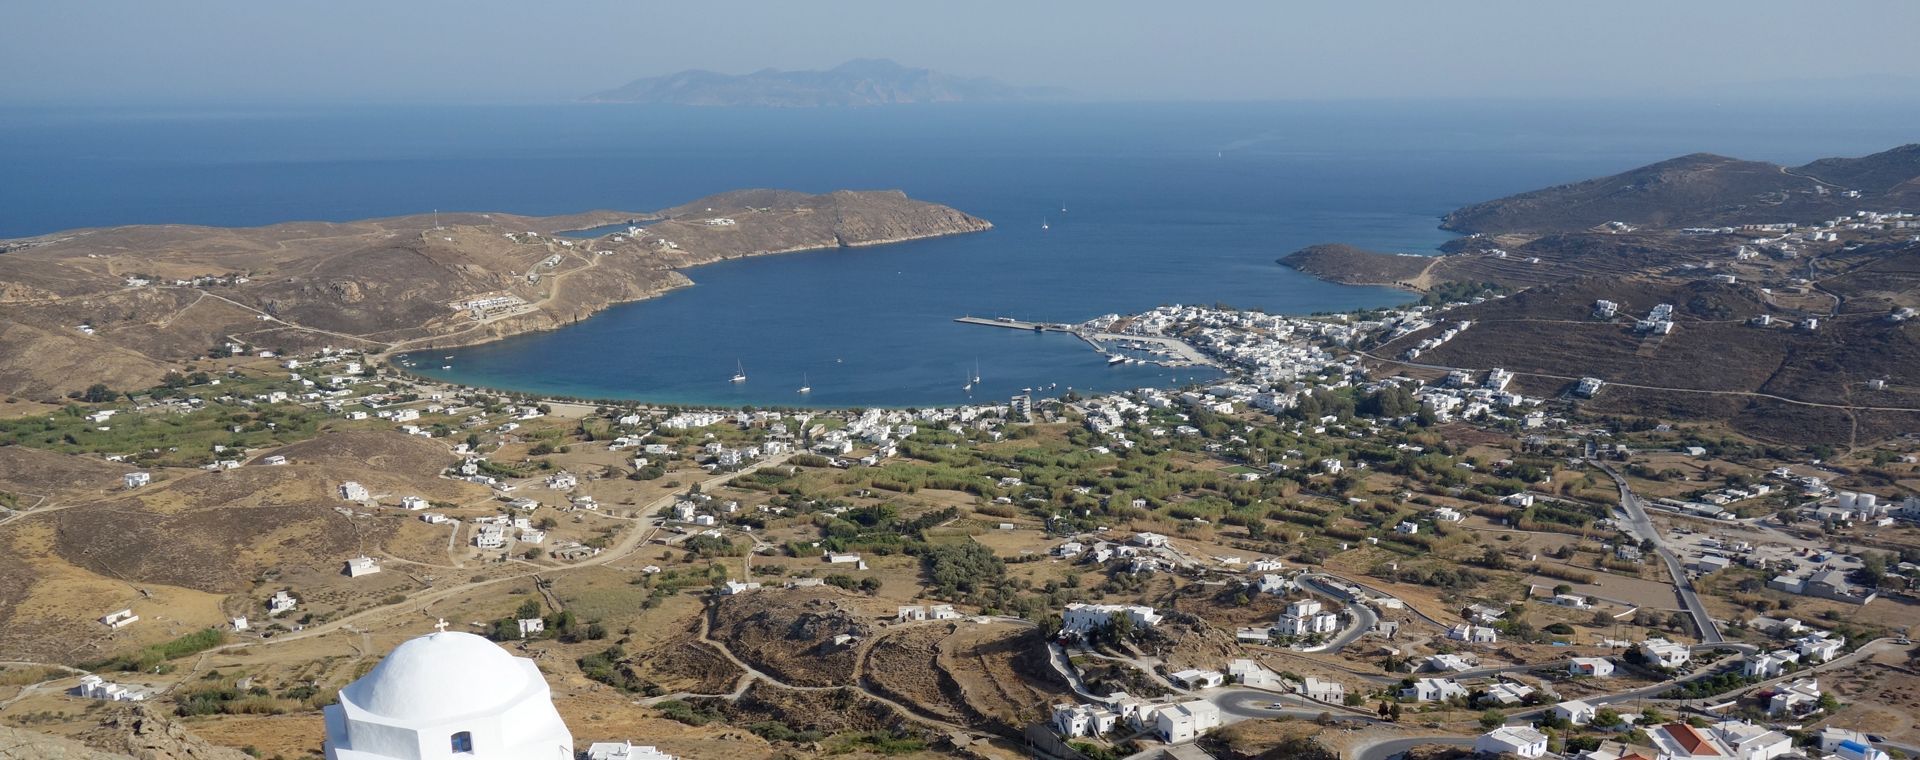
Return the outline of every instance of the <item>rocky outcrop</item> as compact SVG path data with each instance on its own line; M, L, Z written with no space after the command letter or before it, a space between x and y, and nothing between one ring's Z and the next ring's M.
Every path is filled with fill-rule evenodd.
M172 719L143 704L131 704L110 711L97 727L82 734L81 739L89 746L112 753L104 756L113 758L130 757L139 760L249 760L247 755L237 750L216 746L194 735Z
M1435 261L1434 257L1374 252L1343 244L1322 244L1302 249L1279 259L1278 263L1329 281L1352 285L1384 285L1417 289L1422 276Z

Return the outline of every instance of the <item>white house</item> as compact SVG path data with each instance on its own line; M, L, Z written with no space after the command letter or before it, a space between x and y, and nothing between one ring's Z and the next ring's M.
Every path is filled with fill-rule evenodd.
M1338 682L1321 680L1313 677L1305 677L1295 691L1299 694L1318 701L1333 703L1341 703L1345 697L1344 685Z
M1587 657L1576 657L1569 662L1569 675L1576 676L1607 677L1612 675L1615 669L1615 665L1605 658Z
M1225 676L1217 671L1194 669L1187 669L1170 674L1170 679L1188 689L1201 689L1222 686L1225 682Z
M1502 726L1479 736L1474 743L1474 752L1482 754L1493 755L1512 754L1524 758L1539 758L1546 754L1548 739L1544 734L1529 726Z
M1468 694L1468 690L1452 679L1424 678L1417 680L1413 687L1401 690L1402 698L1421 702L1442 701L1455 697L1465 698Z
M82 678L79 684L71 691L75 696L108 701L144 701L146 693L107 681L99 676L90 674Z
M348 481L341 484L340 489L341 497L347 501L362 502L371 500L371 495L365 487L355 481Z
M1287 577L1271 573L1267 573L1260 576L1254 584L1258 592L1272 594L1286 594L1293 590L1297 585L1293 580Z
M381 568L377 560L365 555L346 560L345 572L350 578L379 573Z
M1177 744L1193 740L1205 732L1221 725L1221 714L1217 706L1204 700L1195 700L1158 708L1154 713L1154 725L1162 740L1170 744Z
M99 622L110 629L121 629L141 619L128 608L113 612L99 618Z
M626 741L620 742L597 742L590 744L585 754L587 760L676 760L674 756L661 752L654 746L634 745Z
M1056 732L1066 738L1103 736L1112 731L1118 722L1119 715L1106 705L1060 704L1053 707L1052 723Z
M148 485L151 481L151 474L147 472L133 472L124 474L124 483L126 488L133 489Z
M1767 679L1783 675L1786 671L1788 666L1797 660L1779 656L1775 653L1763 653L1747 657L1742 665L1742 675L1751 678Z
M1574 725L1585 725L1591 722L1597 712L1597 708L1592 704L1579 700L1571 700L1556 704L1553 708L1554 715L1565 720Z
M1791 739L1783 733L1743 721L1731 720L1715 724L1711 729L1712 735L1727 747L1735 760L1772 760L1793 751Z
M269 616L276 616L291 611L297 607L297 600L287 590L280 590L267 600Z
M428 509L431 506L429 501L423 497L412 495L401 498L401 506L406 509L415 511Z
M1167 536L1155 533L1143 532L1135 535L1132 540L1133 543L1139 546L1151 548L1167 547L1169 540Z
M1063 612L1062 632L1081 634L1105 627L1118 616L1126 618L1137 628L1151 628L1163 618L1151 608L1138 605L1119 605L1072 603L1066 606Z
M1491 627L1481 626L1474 626L1462 623L1451 628L1448 635L1450 639L1472 643L1496 643L1498 638L1497 631Z
M537 617L527 618L516 619L517 626L520 638L525 639L532 635L541 633L545 631L545 626L544 619Z
M1665 668L1674 668L1686 664L1690 659L1690 651L1688 647L1663 638L1649 638L1640 645L1640 652L1648 661Z
M1798 679L1776 689L1768 707L1769 715L1782 716L1794 716L1803 715L1818 709L1818 703L1822 695L1817 679L1811 678Z
M1411 535L1417 534L1419 529L1417 524L1409 521L1404 521L1395 526L1395 531L1400 534Z
M1795 641L1797 651L1810 663L1825 663L1835 658L1845 643L1844 637L1830 637L1822 632L1800 638Z

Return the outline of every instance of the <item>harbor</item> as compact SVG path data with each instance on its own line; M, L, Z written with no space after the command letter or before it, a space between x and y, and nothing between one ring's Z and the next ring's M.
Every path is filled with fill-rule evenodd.
M964 316L954 320L959 323L1038 332L1065 332L1080 338L1108 359L1109 364L1153 364L1172 367L1191 366L1219 367L1216 362L1184 340L1172 337L1113 333L1083 325L1026 321L1006 316L990 318Z

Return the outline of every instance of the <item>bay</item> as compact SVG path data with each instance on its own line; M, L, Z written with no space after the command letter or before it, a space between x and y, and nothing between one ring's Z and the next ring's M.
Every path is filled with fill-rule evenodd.
M449 380L530 392L679 404L909 406L961 403L976 361L983 380L972 399L1001 399L1026 387L1053 393L1181 383L1210 373L1129 365L1111 367L1076 338L956 324L962 314L1068 322L1171 303L1220 303L1300 315L1406 302L1405 292L1326 284L1273 263L1305 244L1339 241L1384 250L1430 253L1450 236L1434 227L1440 214L1475 200L1622 170L1698 149L1790 163L1827 155L1856 155L1897 145L1909 113L1860 112L1845 122L1809 109L1763 105L1407 102L1384 103L1085 104L778 110L588 106L374 106L189 109L185 110L0 108L0 236L126 223L260 224L299 219L343 220L441 209L550 214L601 208L646 212L732 188L779 187L811 191L894 188L986 218L997 226L988 232L881 247L801 253L724 262L687 271L696 286L611 310L573 326L419 358L424 371ZM748 382L729 383L738 361Z

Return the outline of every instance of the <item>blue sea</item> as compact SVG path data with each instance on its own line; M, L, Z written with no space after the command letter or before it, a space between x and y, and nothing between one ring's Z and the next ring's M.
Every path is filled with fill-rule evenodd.
M1328 284L1279 266L1274 260L1307 244L1342 241L1380 250L1430 253L1451 236L1435 227L1440 215L1460 205L1701 151L1791 163L1829 155L1860 155L1912 141L1913 107L1862 106L1847 115L1792 104L1404 102L944 106L809 110L685 109L599 105L0 109L0 238L130 222L253 225L293 220L337 220L447 210L556 214L593 209L654 210L733 188L776 187L812 191L895 188L993 221L989 232L873 248L812 252L725 262L687 271L697 286L615 309L562 329L417 358L426 374L466 383L549 394L684 404L779 406L919 406L1002 399L1027 387L1046 394L1188 383L1210 373L1132 365L1112 367L1074 337L957 324L964 314L1067 322L1175 303L1217 303L1297 314L1393 305L1411 298L1399 291ZM962 388L977 365L983 383L970 394ZM728 382L744 366L747 383Z

